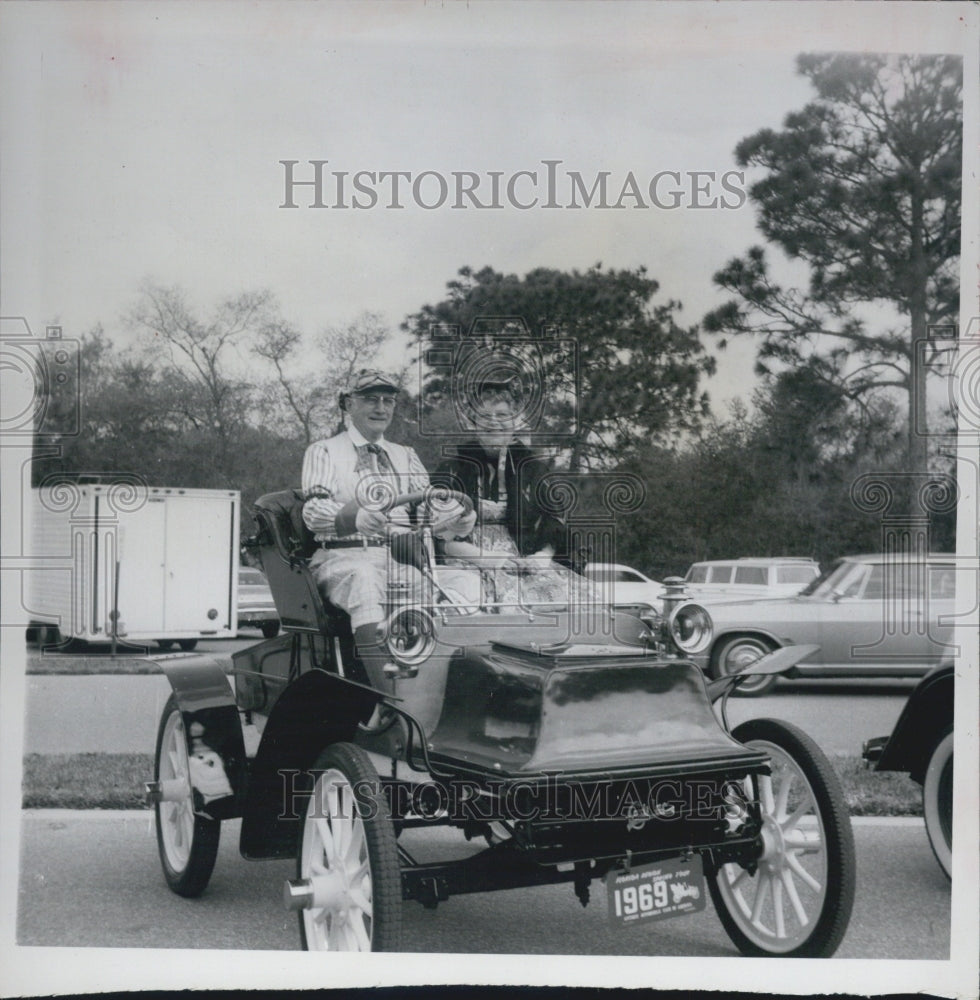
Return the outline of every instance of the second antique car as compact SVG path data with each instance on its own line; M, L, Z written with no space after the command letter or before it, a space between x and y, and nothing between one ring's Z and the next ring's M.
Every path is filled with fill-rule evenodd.
M891 734L870 739L863 745L863 757L878 772L904 772L922 787L923 812L927 835L934 854L945 875L950 878L952 869L954 710L955 666L950 662L934 668L920 681L912 692Z
M399 950L403 901L434 907L456 894L568 882L584 906L598 882L611 920L623 929L700 911L709 896L730 939L744 954L823 957L834 954L848 926L855 889L855 855L850 822L838 780L823 753L803 731L777 720L757 719L729 729L725 708L729 693L751 677L784 671L816 650L811 646L780 649L741 675L709 682L689 657L711 640L711 617L674 587L667 590L663 620L653 631L638 617L593 604L562 603L467 606L441 587L425 523L415 535L393 535L386 636L393 693L370 687L354 654L348 617L322 601L307 563L314 544L302 521L299 492L284 491L257 502L258 547L285 633L234 655L234 692L220 666L203 656L158 657L174 691L159 723L154 780L148 783L164 876L175 893L193 897L205 891L216 858L222 820L241 816L240 851L248 859L295 857L296 874L284 884L284 903L298 914L300 943L309 950ZM453 828L468 853L441 860L416 860L398 840L405 829ZM398 565L416 564L430 589L424 601L408 602L397 582Z

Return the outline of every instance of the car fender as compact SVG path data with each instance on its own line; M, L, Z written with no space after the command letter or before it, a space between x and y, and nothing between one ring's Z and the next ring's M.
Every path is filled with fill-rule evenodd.
M940 733L953 721L954 689L954 669L952 664L942 664L922 678L909 697L896 724L875 765L875 771L907 771L911 778L919 783L923 781L930 754Z
M199 805L200 811L216 819L224 819L239 815L247 783L247 766L241 725L234 693L224 669L215 659L198 654L172 654L151 659L167 677L181 713L188 744L189 757L208 755L209 771L219 763L209 755L216 754L224 771L231 794L204 797L211 789L196 788L204 801ZM195 769L191 767L191 783L195 786Z
M795 644L784 637L780 636L768 628L753 624L746 624L727 626L713 635L710 649L707 658L708 666L712 664L716 652L724 642L733 637L742 635L763 638L773 643L775 648ZM704 605L711 615L711 605Z
M264 728L257 754L252 763L248 791L244 805L240 841L241 855L250 859L290 857L294 855L305 800L303 774L310 768L321 751L331 743L352 741L357 733L359 722L367 722L383 693L317 668L303 673L284 690L275 703Z

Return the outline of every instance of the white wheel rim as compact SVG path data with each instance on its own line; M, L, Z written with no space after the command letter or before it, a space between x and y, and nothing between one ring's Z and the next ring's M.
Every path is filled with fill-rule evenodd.
M186 788L186 796L176 800L163 801L158 804L161 839L168 864L178 874L186 868L191 852L195 821L185 732L180 711L175 709L167 720L161 746L158 781L163 782L182 782Z
M373 910L371 868L364 825L350 783L340 771L331 768L318 776L304 819L299 876L308 880L312 890L312 906L302 911L308 950L347 951L370 951L372 946Z
M813 789L796 761L780 747L765 741L751 741L748 745L766 752L771 758L772 776L758 776L763 822L763 853L753 876L737 864L724 865L718 872L717 885L725 906L741 931L755 944L769 952L782 953L791 951L807 940L820 916L828 893L828 865L825 830Z

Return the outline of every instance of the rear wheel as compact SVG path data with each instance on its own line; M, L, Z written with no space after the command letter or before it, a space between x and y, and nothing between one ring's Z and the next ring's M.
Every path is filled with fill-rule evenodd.
M943 731L930 757L923 784L923 806L926 829L933 852L947 878L951 878L952 854L953 770L953 727L949 726Z
M364 751L349 743L336 743L323 750L313 767L315 782L304 816L297 860L297 881L286 884L305 894L305 904L299 911L299 921L302 945L307 950L348 951L398 951L401 931L401 877L394 830L377 773Z
M163 799L155 804L156 832L159 853L166 881L174 892L185 897L199 896L207 886L216 860L220 835L220 822L195 814L186 737L181 710L172 695L164 707L157 738L154 776Z
M730 938L743 953L756 956L829 957L836 951L848 925L854 897L856 865L850 820L838 778L820 748L799 728L775 720L761 719L742 723L731 734L740 742L769 754L772 773L747 780L747 790L758 797L762 813L761 852L753 872L735 863L722 866L708 880L716 911Z
M752 636L737 636L721 641L713 657L713 675L718 678L740 673L774 649L773 644L764 639ZM777 675L763 675L742 681L735 689L735 694L747 697L759 696L769 691L777 681Z
M181 639L177 641L180 649L184 651L191 651L195 649L198 643L198 639Z
M267 621L262 623L261 628L261 632L265 638L272 638L279 634L280 629L280 625L279 621Z
M172 649L175 644L175 640L165 639L156 640L158 647L162 650L167 651Z

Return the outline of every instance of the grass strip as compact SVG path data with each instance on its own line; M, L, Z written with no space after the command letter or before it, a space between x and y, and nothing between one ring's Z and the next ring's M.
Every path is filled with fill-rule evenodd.
M152 659L138 657L130 653L113 657L109 654L101 655L74 656L54 654L28 654L25 672L29 675L138 675L159 674L163 672L160 665ZM217 662L227 672L231 671L232 664L230 655L204 654ZM159 656L166 655L158 651L147 655Z
M79 754L29 754L24 757L22 808L113 809L144 808L143 783L153 779L153 755L137 753L115 754L103 753L83 753Z
M24 808L121 809L143 808L143 783L153 778L153 757L149 754L84 753L51 755L31 754L25 756L22 803ZM841 780L851 816L922 816L921 789L907 775L887 772L879 773L868 770L857 756L834 755L830 759Z

